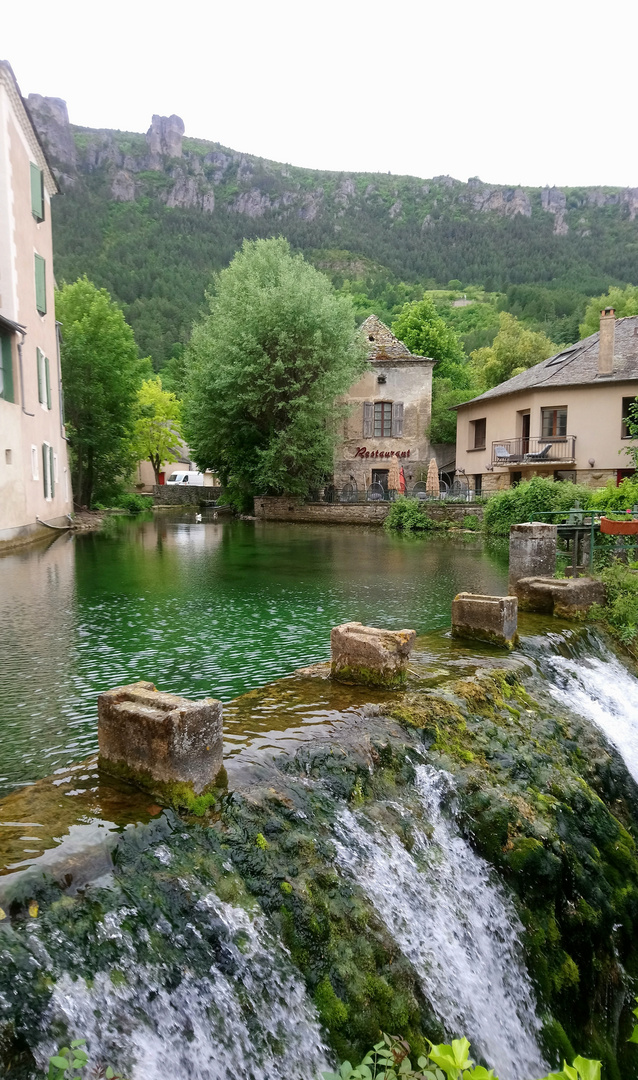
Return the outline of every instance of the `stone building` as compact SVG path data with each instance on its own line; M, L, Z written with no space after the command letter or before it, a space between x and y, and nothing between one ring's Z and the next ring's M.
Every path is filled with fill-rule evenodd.
M337 488L354 481L361 492L377 481L385 487L392 486L391 471L402 467L408 488L426 472L431 455L430 443L426 434L431 418L433 360L412 354L375 315L371 315L363 324L361 329L369 346L368 369L343 399L352 408L343 423L342 438L335 451L334 481Z
M66 515L73 509L63 415L58 337L55 316L51 213L51 198L58 189L9 63L0 60L0 549L7 543L20 543L47 531L40 523L68 524Z
M468 478L470 489L489 494L536 475L588 484L595 488L633 474L630 457L622 453L632 440L626 424L629 407L638 394L638 316L616 319L613 307L602 311L599 331L493 388L478 397L457 407L456 469Z

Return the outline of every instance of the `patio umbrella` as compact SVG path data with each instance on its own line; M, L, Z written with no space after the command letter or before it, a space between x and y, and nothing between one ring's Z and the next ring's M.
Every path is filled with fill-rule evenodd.
M429 465L426 483L426 489L427 495L438 498L440 495L440 489L438 468L437 463L435 458L432 458Z
M406 480L404 470L402 465L399 470L399 490L402 495L406 495L407 487Z
M391 490L398 491L400 486L400 479L398 461L393 457L390 461L388 477L388 489Z

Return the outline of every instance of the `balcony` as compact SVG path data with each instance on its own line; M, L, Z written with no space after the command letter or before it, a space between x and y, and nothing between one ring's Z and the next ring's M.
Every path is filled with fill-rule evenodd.
M492 444L491 462L492 466L508 467L519 469L523 466L527 466L547 464L556 465L574 464L575 460L575 436L568 436L556 437L552 436L544 438L520 438L496 440Z

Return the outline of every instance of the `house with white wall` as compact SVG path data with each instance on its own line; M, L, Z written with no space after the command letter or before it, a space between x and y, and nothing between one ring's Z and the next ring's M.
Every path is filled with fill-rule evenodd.
M25 542L47 532L43 522L55 525L68 524L67 515L72 511L72 497L64 423L58 328L55 321L51 209L51 199L58 189L10 65L0 60L0 547Z

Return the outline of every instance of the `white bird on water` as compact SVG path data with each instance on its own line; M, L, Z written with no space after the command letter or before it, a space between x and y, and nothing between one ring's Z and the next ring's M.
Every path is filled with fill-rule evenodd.
M196 513L196 518L195 516L196 523L201 523L202 521L202 517L201 513Z

